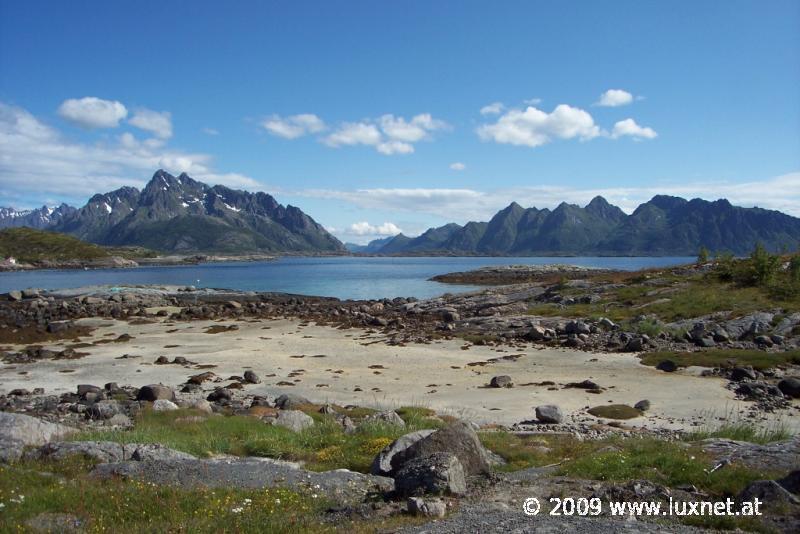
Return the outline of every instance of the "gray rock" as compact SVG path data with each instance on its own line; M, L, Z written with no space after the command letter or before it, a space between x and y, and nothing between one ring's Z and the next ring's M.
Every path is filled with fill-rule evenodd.
M261 383L261 379L254 371L250 370L246 370L243 376L245 382L253 384Z
M397 453L392 459L392 466L395 472L412 459L424 457L436 453L445 452L454 454L459 460L466 474L471 475L483 474L489 472L490 468L486 452L473 428L468 423L461 421L456 421L436 431L413 444L404 450Z
M770 508L784 504L800 504L800 500L775 481L769 480L756 481L747 486L738 496L738 502L753 501L756 497L763 502L765 508Z
M623 350L626 352L640 352L644 350L645 346L644 340L640 337L634 337L629 339L625 346Z
M698 338L694 340L695 344L700 347L707 348L715 347L716 343L712 337L701 337L703 338Z
M792 377L788 377L783 379L779 382L777 386L782 393L786 396L792 398L800 398L800 379Z
M299 395L293 394L281 394L275 401L275 405L279 408L285 410L292 410L302 406L303 405L312 404L309 400Z
M800 494L800 469L795 469L782 479L777 480L778 484L788 491L794 494Z
M73 515L64 513L42 512L24 522L29 532L38 533L61 533L66 534L84 532L86 526L85 521Z
M310 487L315 488L316 493L342 505L350 505L363 502L367 495L374 493L388 493L394 489L394 481L390 478L360 474L343 469L325 472L313 472L302 469L298 464L276 460L256 458L228 458L224 459L197 459L130 461L98 465L91 473L92 478L102 480L118 477L141 480L159 485L166 485L183 488L235 488L244 489L283 488L306 491Z
M404 428L406 425L405 421L394 411L383 411L378 413L372 414L365 418L365 422L386 424Z
M299 432L314 425L314 419L302 411L296 410L281 410L278 414L276 418L272 419L272 424L290 429L295 432Z
M153 402L160 399L173 401L175 398L175 394L172 388L159 384L150 384L152 385L147 385L140 388L137 394L136 400Z
M22 441L2 435L0 435L0 464L8 464L16 462L23 456L25 445Z
M614 322L607 318L603 317L598 322L599 326L607 330L612 330L616 328L616 324Z
M86 419L101 420L107 420L120 413L120 407L118 402L116 401L103 400L87 406L85 413Z
M660 362L656 365L656 369L666 372L673 372L677 370L678 366L674 361L666 359Z
M538 421L542 423L551 424L560 424L564 418L560 407L553 405L540 405L535 408L535 414Z
M565 325L564 330L566 334L588 334L591 332L589 326L582 321L578 320L574 320L569 322Z
M226 401L230 401L233 397L232 393L229 389L225 388L217 388L207 396L207 401L212 402Z
M650 401L646 399L645 399L638 402L634 405L634 408L642 412L646 412L650 409L651 405Z
M752 367L749 366L745 367L734 367L731 372L731 380L736 381L751 380L755 380L757 377L755 372Z
M213 409L211 404L207 400L203 399L196 399L186 403L186 408L197 410L209 414L213 413Z
M458 458L455 454L447 452L438 452L432 454L411 459L405 463L395 476L395 490L397 494L403 496L429 494L441 494L461 496L467 493L465 471Z
M392 465L392 461L395 456L409 447L418 441L428 436L435 431L431 429L424 429L404 435L394 441L383 449L375 458L371 466L370 473L374 475L387 476L392 475L395 471Z
M43 445L51 441L65 436L75 431L75 429L64 425L52 423L22 414L6 412L0 412L0 436L21 442L25 445L30 446L34 445L37 446Z
M133 422L129 416L119 413L114 415L110 419L105 420L105 424L109 426L117 426L127 428L133 427Z
M82 384L77 386L77 394L80 398L85 399L87 395L91 393L98 394L103 392L103 390L97 386L86 384Z
M71 457L78 456L101 463L116 462L129 459L133 445L123 445L115 442L103 441L79 441L77 442L53 442L45 445L29 453L28 457L32 459L45 459L61 461Z
M418 497L410 497L407 502L408 511L411 515L418 516L424 516L428 517L441 518L445 517L447 510L446 503L440 499L425 499Z
M195 459L196 457L190 454L172 449L160 444L142 444L140 445L134 445L135 448L132 453L130 459L134 461L172 460L186 460Z
M176 404L169 400L164 399L160 399L153 402L152 409L157 412L170 411L178 410L180 408Z
M770 336L764 335L759 335L754 338L754 342L759 345L767 347L771 347L775 344L774 343Z
M23 296L22 297L22 292L18 290L13 290L8 293L8 299L11 301L17 301L22 300Z
M512 388L514 384L512 378L507 375L500 375L492 378L490 382L490 386L494 388Z

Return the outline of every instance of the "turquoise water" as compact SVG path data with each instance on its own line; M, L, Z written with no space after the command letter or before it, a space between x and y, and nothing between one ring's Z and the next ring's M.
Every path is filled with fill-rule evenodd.
M430 298L448 292L452 293L477 289L472 286L441 284L427 280L435 275L493 265L567 263L581 266L633 270L644 268L675 265L692 262L695 258L677 257L577 257L572 258L444 257L395 258L389 257L302 257L263 262L231 262L169 267L143 267L130 269L58 270L0 273L0 292L33 287L48 289L59 289L101 284L169 284L244 290L283 292L297 294L335 297L343 299L370 299L404 297Z

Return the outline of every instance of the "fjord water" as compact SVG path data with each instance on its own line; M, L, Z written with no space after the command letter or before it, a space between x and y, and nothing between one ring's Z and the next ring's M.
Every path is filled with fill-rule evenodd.
M629 270L685 264L695 259L684 257L573 257L569 258L503 257L287 257L272 261L254 262L225 262L183 266L155 267L143 267L128 269L60 270L46 270L0 273L0 292L33 287L47 289L58 289L97 285L135 285L142 284L193 285L201 287L280 292L296 294L336 297L342 299L372 299L402 297L430 298L448 292L453 293L479 289L475 286L444 284L428 281L431 276L495 265L538 265L559 263L590 267Z

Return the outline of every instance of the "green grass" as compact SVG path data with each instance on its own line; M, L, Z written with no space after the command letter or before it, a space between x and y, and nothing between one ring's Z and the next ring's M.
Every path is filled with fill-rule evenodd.
M562 475L598 480L619 481L643 479L670 487L691 484L715 496L728 496L737 494L753 481L768 478L780 474L759 472L739 465L730 465L711 474L712 461L696 448L688 444L647 438L623 440L615 444L622 450L583 455L565 464L561 470Z
M643 365L654 366L664 360L671 360L680 366L718 367L751 366L759 371L789 364L800 364L800 350L793 350L782 352L767 352L759 350L731 349L712 349L692 352L659 351L642 354L639 359Z
M588 278L598 282L613 282L624 286L602 294L599 300L591 304L577 304L562 307L556 304L533 304L527 312L532 315L595 318L604 316L616 322L626 322L642 314L653 315L662 323L693 318L721 311L729 311L739 316L759 310L781 308L787 313L800 312L800 291L794 290L776 291L776 287L796 288L797 283L789 281L786 273L781 274L769 285L755 285L742 283L739 279L726 279L715 272L707 274L677 275L668 270L652 270L642 273L629 273L603 274ZM640 333L657 334L656 323L651 321L651 328ZM643 285L643 281L657 279L662 283L655 285ZM751 260L739 260L742 264L741 269L747 270L747 263ZM573 290L560 292L565 295L579 295Z
M779 419L767 425L756 425L749 421L743 419L743 414L731 408L722 418L719 424L710 424L687 434L684 439L688 441L698 441L710 438L719 438L763 444L789 440L793 435L786 423ZM713 419L713 413L708 413L707 421Z
M500 471L510 472L532 467L539 467L556 463L571 458L576 458L593 450L594 446L591 442L584 442L578 441L571 437L559 436L541 436L517 435L503 431L493 431L489 432L481 432L479 436L482 443L485 447L499 455L505 460L506 464L496 469Z
M139 532L314 532L332 532L333 528L320 522L322 513L330 504L323 496L277 488L258 490L216 489L199 488L190 490L167 486L157 486L140 481L113 479L100 483L86 476L86 471L76 470L68 477L54 476L47 473L55 467L49 461L0 467L0 501L5 505L0 513L0 532L28 531L24 523L42 512L71 514L86 522L88 531Z
M11 256L22 262L36 262L44 260L93 260L107 258L112 256L133 257L150 257L155 255L154 251L138 248L108 248L85 242L69 235L24 227L22 228L11 228L0 231L0 257L5 258Z
M314 426L297 433L285 428L266 424L258 418L247 416L207 416L187 410L168 412L145 411L138 417L134 428L130 430L96 431L75 435L74 440L104 440L125 443L157 443L201 457L206 457L216 454L228 454L240 456L258 456L305 462L307 469L319 471L342 468L367 473L374 457L382 448L403 434L424 428L437 428L443 425L442 421L428 416L424 409L406 407L399 410L406 423L406 428L379 423L360 424L355 433L346 434L341 426L332 417L309 410L316 422Z

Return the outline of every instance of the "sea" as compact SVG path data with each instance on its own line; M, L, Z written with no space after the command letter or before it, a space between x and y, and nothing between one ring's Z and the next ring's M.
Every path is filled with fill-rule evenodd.
M431 298L447 293L467 292L479 289L475 286L438 283L428 280L436 275L469 270L487 266L562 264L623 270L629 270L685 264L694 261L692 257L382 257L286 257L269 261L247 262L220 262L181 266L154 266L119 269L61 270L43 270L0 273L0 293L16 289L35 288L52 290L97 285L192 285L198 287L277 292L296 294L335 297L341 299L376 299L402 297Z

